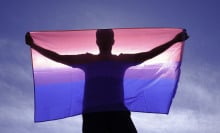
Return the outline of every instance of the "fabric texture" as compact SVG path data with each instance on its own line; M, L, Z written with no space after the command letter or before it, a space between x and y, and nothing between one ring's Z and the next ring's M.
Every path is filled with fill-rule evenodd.
M123 80L123 84L124 88L123 93L124 104L128 110L135 112L157 113L164 114L168 114L174 97L176 92L178 80L179 80L183 49L183 43L177 43L163 53L138 65L130 67L126 70ZM55 62L45 57L32 49L33 73L35 92L35 122L39 122L53 120L83 114L83 105L85 90L84 92L85 84L85 70L72 66L74 67L67 66L63 64ZM51 50L63 55L73 55L91 53L95 55L98 54L98 48L96 44L96 30L65 30L63 31L44 31L30 32L31 36L36 44L47 49ZM183 30L179 28L138 28L134 29L114 29L115 39L115 43L113 46L112 53L119 56L121 53L126 54L130 54L148 51L167 42L175 37L175 35ZM92 110L94 112L117 110L121 110L120 106L107 107L101 106ZM100 96L106 91L100 91L98 92ZM107 106L110 102L105 101Z

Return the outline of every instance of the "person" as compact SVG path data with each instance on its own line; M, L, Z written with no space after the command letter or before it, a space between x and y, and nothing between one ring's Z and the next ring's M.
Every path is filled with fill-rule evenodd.
M96 32L96 43L99 49L99 54L95 55L90 53L75 55L61 55L57 53L41 47L34 42L29 33L26 34L26 42L29 46L37 51L44 56L53 60L69 66L74 67L81 68L85 73L85 87L83 103L83 111L82 115L83 119L83 133L137 133L135 126L131 119L129 111L124 104L124 95L123 80L124 74L127 68L131 66L137 65L160 54L178 42L184 41L188 39L188 36L186 30L184 30L176 35L173 39L151 50L150 51L132 54L125 54L115 55L111 52L115 41L114 38L114 33L112 29L98 29Z

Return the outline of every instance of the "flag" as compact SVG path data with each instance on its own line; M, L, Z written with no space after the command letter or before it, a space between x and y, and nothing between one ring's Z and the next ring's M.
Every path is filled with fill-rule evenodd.
M179 42L161 54L138 65L130 67L126 71L123 82L124 88L124 104L130 111L137 112L168 114L174 97L176 92L178 82L180 74L180 69L183 50L183 42ZM34 86L35 118L35 122L39 122L59 119L82 114L83 110L84 87L85 81L85 74L83 70L65 65L54 61L45 57L33 49L31 49L32 57ZM38 31L30 32L30 34L36 44L46 49L48 49L62 55L73 55L89 53L95 54L99 53L96 41L96 30L60 30L56 31ZM128 54L126 53L132 54L142 52L146 52L169 41L174 38L176 34L180 33L184 29L178 28L138 28L132 29L113 29L114 33L115 44L113 46L112 53L118 55L121 53ZM97 108L97 112L101 110Z

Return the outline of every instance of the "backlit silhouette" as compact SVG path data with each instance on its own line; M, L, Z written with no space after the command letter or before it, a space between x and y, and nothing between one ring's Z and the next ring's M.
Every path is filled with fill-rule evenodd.
M114 42L114 34L113 30L109 29L101 29L96 32L97 45L100 51L98 55L90 54L90 53L78 55L60 55L54 52L41 47L34 43L32 39L29 34L26 34L26 43L30 45L34 49L43 55L55 61L74 67L81 68L85 73L85 87L83 107L83 133L114 133L118 132L133 133L137 132L132 121L131 120L129 111L124 104L123 79L125 70L131 66L137 65L141 63L146 60L150 59L158 55L170 47L174 44L178 42L186 40L188 37L185 31L178 34L175 38L168 42L147 52L138 53L134 54L126 54L114 55L111 53ZM96 108L104 109L99 112L96 112Z

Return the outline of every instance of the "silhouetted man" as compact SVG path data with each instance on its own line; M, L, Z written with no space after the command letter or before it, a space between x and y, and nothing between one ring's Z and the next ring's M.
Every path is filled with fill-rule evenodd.
M126 69L132 66L137 65L158 55L166 50L174 44L178 42L185 41L188 37L186 30L176 35L176 37L168 42L151 50L147 52L138 53L134 54L126 54L114 55L111 53L114 42L114 33L112 29L101 29L96 31L96 42L99 49L99 55L94 55L89 53L77 55L59 55L59 54L41 47L35 44L29 33L26 34L26 43L34 49L43 55L53 60L64 64L73 67L81 68L85 73L85 86L83 106L83 133L137 133L136 129L132 121L130 116L130 112L124 104L124 95L123 80Z

